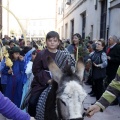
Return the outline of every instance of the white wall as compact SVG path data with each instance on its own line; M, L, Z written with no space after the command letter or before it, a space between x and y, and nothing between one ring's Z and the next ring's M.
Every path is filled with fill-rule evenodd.
M110 24L109 35L115 35L119 37L120 37L120 8L113 8L112 10L111 8L110 15Z
M93 38L99 38L100 34L100 14L101 10L100 6L100 2L97 3L99 3L97 7L97 11L96 9L95 11L94 0L86 0L85 2L81 3L81 5L72 12L70 13L71 10L81 1L83 0L74 0L76 1L71 4L73 5L70 5L66 10L65 8L65 13L64 26L65 28L65 24L68 23L68 39L70 39L71 35L70 36L71 32L71 23L70 23L73 18L74 20L74 33L78 33L82 34L82 18L81 14L85 11L86 11L86 26L85 33L87 37L91 31L91 25L93 25ZM63 26L62 16L60 17L58 17L57 20L58 21L60 22L57 22L57 29L62 27L61 26L61 25Z

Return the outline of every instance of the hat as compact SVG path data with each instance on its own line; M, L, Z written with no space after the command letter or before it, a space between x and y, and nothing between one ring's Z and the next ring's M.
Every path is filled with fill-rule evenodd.
M11 49L12 54L16 52L19 52L20 54L20 48L15 46L12 48Z

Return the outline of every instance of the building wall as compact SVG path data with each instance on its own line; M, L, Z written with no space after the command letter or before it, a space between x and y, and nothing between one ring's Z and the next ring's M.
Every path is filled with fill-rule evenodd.
M80 33L82 36L82 15L85 11L86 13L86 23L85 32L85 36L91 36L91 39L99 39L100 37L100 33L101 15L101 0L97 1L97 4L95 2L97 0L72 0L72 1L71 5L67 5L67 7L66 7L64 2L64 11L59 15L58 13L56 20L57 18L56 31L57 29L59 33L60 32L60 38L71 39L71 23L70 23L73 18L74 20L74 33ZM108 36L112 34L116 34L114 35L120 36L120 9L118 8L114 8L110 10L110 16L109 18L109 14L106 19L106 31L108 26L109 28L109 32ZM68 28L67 32L68 32L66 36L65 33L66 33L65 26L66 22L68 24ZM64 26L64 31L62 36L61 31L58 30L61 29L61 26ZM109 13L110 0L107 0L109 6L108 6L107 10ZM97 8L98 9L95 9L95 5L97 5ZM107 34L106 32L106 37L104 38L107 38ZM60 0L58 0L59 2L60 5ZM63 4L63 0L61 0L62 2ZM107 22L108 21L110 22ZM67 35L67 38L66 37Z
M120 8L114 8L110 10L110 24L109 35L115 35L119 37L120 37Z
M71 20L74 19L74 33L78 33L82 34L82 13L86 12L86 27L85 32L86 36L90 35L91 31L91 26L93 26L93 38L99 38L100 28L100 12L101 8L100 7L100 2L97 6L97 10L95 10L94 0L75 0L71 3L72 4L64 8L64 15L63 14L59 15L58 14L57 21L57 29L56 27L57 31L62 26L64 26L64 32L65 30L65 25L67 22L68 26L68 30L67 39L70 39L71 37ZM64 33L62 37L61 34L60 32L60 34L61 38L65 38L65 32L62 33ZM63 18L64 17L64 20Z

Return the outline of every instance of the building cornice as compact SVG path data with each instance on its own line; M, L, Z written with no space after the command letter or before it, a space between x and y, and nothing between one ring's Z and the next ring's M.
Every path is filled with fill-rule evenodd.
M70 10L71 11L69 11L65 14L64 15L64 19L67 17L75 10L87 0L81 0L75 4Z
M63 16L59 21L58 24L63 21L63 19L67 18L71 13L75 10L87 0L81 0L77 2L68 12L64 14L64 13L63 11L64 16L63 14L64 18Z

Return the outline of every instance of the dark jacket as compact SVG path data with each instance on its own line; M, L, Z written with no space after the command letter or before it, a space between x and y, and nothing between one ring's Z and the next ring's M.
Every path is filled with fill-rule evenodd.
M96 51L98 50L95 51L90 54L90 58L92 62L92 77L93 79L97 79L104 78L106 75L106 71L107 61L107 57L105 53L106 52L100 51ZM98 65L100 66L98 67L94 66L93 63L97 64Z
M112 59L108 60L108 65L106 69L106 73L110 80L110 81L114 79L118 68L120 64L120 45L116 44L112 49L111 47L109 54L108 52L107 56L111 56L109 57Z

